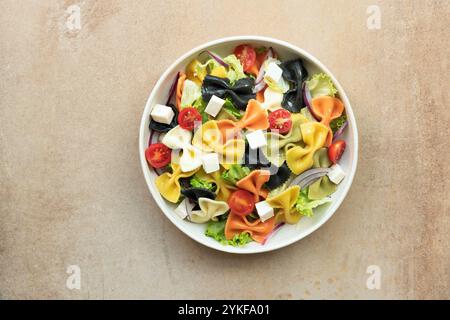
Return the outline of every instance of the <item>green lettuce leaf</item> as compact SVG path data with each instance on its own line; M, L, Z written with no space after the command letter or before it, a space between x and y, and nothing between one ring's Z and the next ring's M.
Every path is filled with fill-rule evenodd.
M323 73L317 73L319 74L314 74L306 83L311 93L312 98L314 98L320 96L329 96L334 97L337 92L337 90L334 85L331 79L327 74Z
M208 121L209 120L209 116L208 115L205 111L207 105L206 103L201 96L192 104L193 107L197 109L202 117L202 123L204 123Z
M337 118L332 120L330 123L330 128L331 128L333 133L334 133L342 127L347 120L347 119L346 115L341 115L341 116Z
M250 169L248 167L242 166L238 164L232 164L229 169L224 171L221 176L223 180L232 185L235 185L237 181L238 181L246 176L250 173Z
M214 183L206 181L201 179L196 175L194 175L190 180L190 185L193 187L197 188L201 188L210 190L214 192L216 190L216 186Z
M225 101L225 102L222 108L224 110L234 117L239 120L240 119L242 118L242 115L239 110L235 107L230 98L226 98Z
M232 85L234 83L238 80L247 77L244 72L240 60L233 54L228 56L223 59L229 66L229 68L227 73L227 77L230 81Z
M233 239L229 240L226 239L224 231L225 229L226 219L219 221L210 221L207 225L207 227L205 231L205 235L210 237L214 239L224 245L241 246L245 245L253 240L249 234L245 232L234 236Z
M201 96L201 88L194 82L190 80L186 79L184 82L183 90L181 98L181 108L192 106L196 100L198 100Z
M308 192L306 187L305 189L301 190L296 201L295 208L299 213L305 216L311 217L313 215L313 211L312 209L326 203L331 202L331 199L327 197L323 198L319 200L310 200L308 197Z

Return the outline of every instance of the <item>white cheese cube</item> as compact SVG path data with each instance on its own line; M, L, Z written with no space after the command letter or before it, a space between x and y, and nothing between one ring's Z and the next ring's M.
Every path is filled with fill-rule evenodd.
M246 136L247 140L251 149L257 149L259 148L267 145L267 141L265 136L262 130L257 130L246 134Z
M336 184L338 184L344 179L345 175L345 173L342 168L338 164L334 164L330 169L332 170L326 174L332 182Z
M274 216L274 210L266 201L262 201L255 204L257 212L260 218L263 222L269 219Z
M157 122L166 124L170 124L174 116L174 112L171 107L159 104L156 104L153 108L151 112L151 116L153 120Z
M276 63L272 62L267 67L265 73L265 77L270 78L273 82L278 83L282 76L282 70Z
M205 112L214 117L218 114L225 102L226 101L222 99L214 95L213 95L208 103L206 109L205 107Z
M203 168L206 173L211 173L219 170L220 169L219 160L219 155L216 153L207 153L202 156L202 160Z
M192 210L194 208L195 204L190 202L188 199L184 199L177 207L174 211L178 216L182 219L186 218Z

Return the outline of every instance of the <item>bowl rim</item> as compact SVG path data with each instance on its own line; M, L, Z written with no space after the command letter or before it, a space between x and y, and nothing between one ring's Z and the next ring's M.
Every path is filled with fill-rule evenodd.
M160 77L152 89L144 108L140 124L139 137L139 153L141 166L147 186L154 200L160 209L169 220L181 231L189 237L199 243L213 249L224 252L242 254L250 254L268 252L282 248L292 244L306 237L315 231L328 221L334 214L340 206L346 197L351 186L356 172L358 160L358 132L355 117L349 100L343 88L332 72L321 62L314 56L305 50L285 41L265 36L247 35L224 37L201 44L190 50L175 60L164 72ZM353 148L354 159L350 171L346 177L348 183L343 186L342 196L334 201L328 210L326 215L312 227L296 236L281 242L270 247L262 245L258 247L252 247L248 248L242 247L237 248L230 246L223 245L217 242L218 246L214 246L206 241L202 240L206 235L200 238L193 234L178 221L176 216L166 206L163 199L157 195L157 191L151 185L150 171L145 156L144 139L147 128L146 124L146 115L152 101L164 81L174 70L183 61L190 56L207 48L232 41L259 41L272 43L289 49L308 59L329 75L332 79L346 107L347 118L350 123L354 139Z

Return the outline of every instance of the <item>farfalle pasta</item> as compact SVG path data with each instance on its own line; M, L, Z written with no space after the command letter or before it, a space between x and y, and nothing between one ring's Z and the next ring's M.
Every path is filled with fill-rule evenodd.
M267 111L263 109L260 103L256 100L253 99L248 102L247 108L243 116L239 121L235 122L228 120L221 120L217 122L218 127L221 133L223 141L227 141L230 137L235 137L240 135L241 130L245 129L253 131L256 130L266 130L269 126L268 119L268 115Z
M182 150L180 157L177 157L182 172L188 172L194 170L198 168L202 165L202 151L195 147L191 145L192 132L191 132L180 127L181 126L177 126L168 132L167 132L163 139L162 138L162 143L173 150Z
M308 189L308 195L309 199L314 200L319 200L324 198L330 195L336 191L337 185L330 181L329 177L325 175L310 185ZM328 148L321 148L314 153L313 160L313 168L329 168L332 164L328 156Z
M317 208L333 200L330 196L336 191L345 175L344 169L338 165L346 143L339 138L347 125L344 105L330 77L324 73L315 73L310 76L301 59L285 60L271 48L258 48L258 53L251 45L243 44L234 49L237 55L231 53L222 60L217 54L208 51L192 60L186 67L186 74L180 72L170 91L170 96L165 105L159 103L152 107L150 118L151 142L145 153L145 157L156 176L155 184L162 197L176 206L174 213L188 223L205 224L205 235L225 245L242 246L252 241L263 246L272 234L285 224L297 224L302 217L309 219ZM242 56L252 56L257 56L253 66L241 63Z
M284 135L277 132L269 132L265 134L266 136L267 144L262 150L263 154L269 161L277 166L281 166L285 162L286 158L286 146L290 144L303 142L302 141L301 125L309 121L301 114L292 114L292 125L291 129L288 133Z
M291 171L297 175L312 167L313 163L313 156L316 151L317 150L325 145L328 133L328 128L322 124L317 122L308 122L300 125L302 137L302 141L305 145L304 147L299 145L291 144L287 144L286 158L286 162Z
M226 213L229 209L229 207L227 203L223 201L212 200L208 198L200 198L198 202L200 210L194 210L191 212L190 219L192 222L199 223L204 223L210 221L210 220L217 221L217 217L222 215Z
M258 202L260 197L265 199L267 197L268 191L263 187L265 183L269 181L270 177L270 172L266 170L254 170L248 175L237 182L236 185L239 188L251 192L254 196L256 202Z
M262 243L272 231L275 226L275 220L276 219L272 218L264 222L259 219L251 222L244 216L240 216L231 212L228 217L225 228L225 235L226 239L230 240L237 235L244 233L249 233L254 241Z
M163 197L170 202L175 203L179 200L181 192L181 187L179 181L180 179L192 176L198 169L188 172L182 172L180 166L176 164L172 164L173 172L167 172L157 177L155 181L155 184L158 190Z
M331 121L341 116L344 110L344 105L340 99L328 96L320 96L312 99L311 108L315 116L319 118L321 123L325 125L328 129L328 134L326 144L327 147L332 143L333 133L330 127L330 121Z
M223 143L222 140L222 136L215 120L210 120L197 129L192 140L192 145L205 152L216 152L219 156L219 162L226 167L230 164L239 163L244 156L245 148L245 143L243 139L231 139Z
M301 216L298 212L292 210L295 204L299 194L300 190L299 186L292 186L287 189L279 194L266 200L268 204L275 208L279 209L277 213L276 220L278 222L286 222L290 224L295 224L300 220Z

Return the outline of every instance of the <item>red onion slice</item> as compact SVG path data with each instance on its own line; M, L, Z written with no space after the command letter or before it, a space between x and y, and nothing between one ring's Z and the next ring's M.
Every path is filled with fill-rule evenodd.
M290 185L298 185L302 189L308 186L316 180L324 176L329 172L332 170L329 168L313 168L315 169L311 169L304 172L293 180Z
M341 128L338 129L334 134L333 138L333 142L339 138L343 133L345 129L348 125L348 121L345 121Z
M200 53L201 54L205 52L212 58L218 62L218 63L224 67L229 67L229 64L228 64L224 61L223 60L220 56L208 50L206 50Z
M254 90L253 88L253 93L257 93L265 88L266 84L264 81L261 82L255 85Z
M286 223L282 222L281 223L275 226L273 230L269 233L263 241L262 244L263 245L274 235L276 231L282 227L282 226Z
M166 104L167 105L169 104L175 92L177 86L178 80L180 76L180 72L179 71L176 75L175 79L171 86L169 91L169 95L167 99Z
M265 71L263 67L266 60L273 57L273 51L272 47L270 47L267 52L264 61L261 66L258 74L256 80L255 78L255 83L258 84L263 80L265 73Z
M303 84L303 93L304 101L310 112L317 121L320 121L320 119L314 112L312 108L312 102L311 104L312 98L311 93L305 81Z

